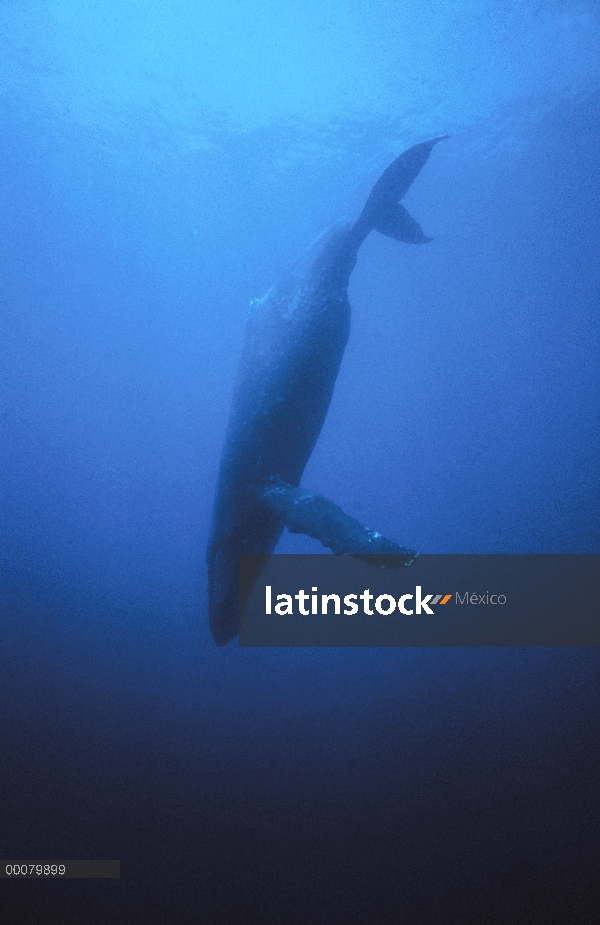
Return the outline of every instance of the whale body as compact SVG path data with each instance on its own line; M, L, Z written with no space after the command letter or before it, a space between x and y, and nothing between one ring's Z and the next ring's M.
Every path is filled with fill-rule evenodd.
M239 555L243 553L272 554L286 523L291 530L315 536L335 552L344 552L368 558L371 553L393 557L395 565L409 565L417 554L363 527L326 499L297 488L323 425L350 332L350 305L346 289L362 243L372 229L404 242L421 243L431 241L399 202L426 161L432 148L442 137L410 147L388 167L377 182L356 222L339 222L322 234L303 256L263 298L252 301L220 467L207 554L210 629L218 646L233 640L239 631Z

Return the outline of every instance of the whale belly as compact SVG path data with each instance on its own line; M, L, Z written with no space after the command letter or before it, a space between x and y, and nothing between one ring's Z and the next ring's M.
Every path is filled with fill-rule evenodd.
M350 306L345 290L331 295L308 288L285 300L276 289L254 305L249 319L219 476L213 519L213 529L207 556L209 571L209 617L214 638L223 644L233 638L238 632L238 558L241 553L272 553L283 530L284 522L258 496L270 479L277 478L297 486L319 435L330 403L350 329Z

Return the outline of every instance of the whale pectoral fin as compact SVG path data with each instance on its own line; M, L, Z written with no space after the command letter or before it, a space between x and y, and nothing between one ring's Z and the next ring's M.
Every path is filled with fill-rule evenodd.
M347 554L386 568L401 568L412 564L417 555L415 551L400 546L379 534L370 530L348 515L338 506L324 497L275 479L259 495L272 511L283 518L290 532L303 533L319 540L336 554Z
M403 242L412 243L429 243L433 238L425 236L420 225L400 203L390 203L378 215L372 226L379 232L387 236Z

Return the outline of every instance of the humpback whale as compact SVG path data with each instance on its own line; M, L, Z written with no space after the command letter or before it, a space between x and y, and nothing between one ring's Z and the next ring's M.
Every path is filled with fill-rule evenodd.
M397 567L409 565L417 554L362 526L333 503L300 487L301 477L324 423L349 334L350 310L347 289L359 248L372 229L402 242L423 243L433 240L425 236L419 224L400 203L436 143L449 136L442 136L409 148L390 164L375 184L356 222L339 222L323 233L302 257L264 297L252 301L219 472L210 537L207 550L209 619L215 643L222 646L237 636L239 619L239 555L245 553L272 554L286 523L290 530L315 536L336 553L346 553L368 559L371 555L387 556L387 564Z

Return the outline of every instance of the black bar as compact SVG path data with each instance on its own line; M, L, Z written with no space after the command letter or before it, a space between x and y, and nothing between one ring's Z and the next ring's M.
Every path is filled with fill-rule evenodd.
M27 861L9 860L0 862L0 879L6 879L19 880L23 879L56 880L88 878L105 878L120 879L120 860L97 860Z
M600 554L512 555L420 555L410 567L397 570L378 568L347 555L306 555L240 556L241 621L240 646L600 646ZM322 603L325 594L339 598L336 602Z

